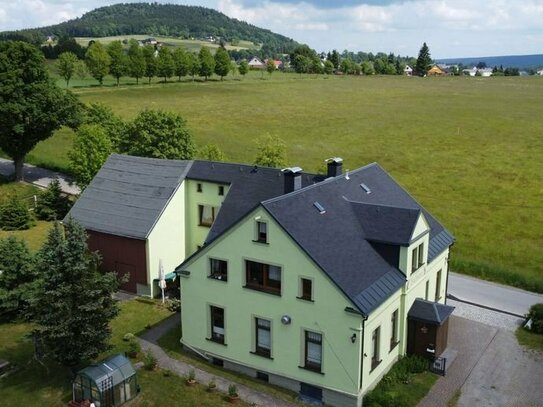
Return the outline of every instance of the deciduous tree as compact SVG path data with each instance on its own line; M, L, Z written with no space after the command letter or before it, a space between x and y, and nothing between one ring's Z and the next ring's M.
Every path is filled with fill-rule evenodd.
M144 77L146 70L146 62L143 53L142 49L139 44L135 39L131 39L129 43L128 55L129 65L129 72L130 76L136 79L136 83L138 84L140 78Z
M146 66L145 75L148 79L148 83L151 83L152 77L156 76L157 68L155 53L155 48L151 45L145 45L142 51Z
M189 74L189 63L187 53L183 48L179 47L174 50L173 55L175 75L179 76L178 77L179 81L181 81L181 78Z
M187 54L187 60L189 69L189 73L192 77L193 82L195 77L195 76L199 74L200 70L200 65L198 55L194 53L191 52Z
M23 165L25 157L34 147L37 143L52 136L53 132L64 125L76 126L79 117L80 105L73 93L59 89L49 78L42 53L32 45L23 42L3 41L0 45L0 149L14 161L16 181L23 181Z
M205 144L200 150L199 155L200 155L202 159L206 160L215 161L226 161L226 158L224 154L219 148L217 145L213 144Z
M215 66L214 71L217 75L221 77L221 82L225 76L227 76L230 70L230 57L228 53L224 47L219 47L214 57Z
M239 71L240 75L244 76L248 73L249 69L248 63L247 60L243 59L244 60L240 61L239 67Z
M282 139L276 136L268 135L259 141L259 149L254 164L269 167L284 167L286 164L286 145Z
M113 151L112 143L108 137L104 128L96 124L92 125L85 124L81 126L77 132L72 150L69 153L70 165L70 170L73 174L77 185L82 189L86 188L91 181Z
M164 78L164 82L174 74L175 67L173 58L172 53L170 49L164 46L163 46L158 50L158 55L156 59L157 71L157 75Z
M102 103L92 103L85 108L85 113L83 119L83 123L91 125L97 125L103 128L112 145L114 151L122 152L124 147L122 145L126 137L127 125L121 118L116 115L110 107Z
M123 49L123 47L120 41L112 41L107 47L107 51L110 58L109 73L116 79L118 87L120 78L125 75L129 72L129 63L128 58Z
M36 326L34 333L45 346L47 354L63 365L75 368L81 363L92 360L110 347L109 342L111 334L110 322L118 313L118 308L112 294L118 289L118 282L115 273L103 273L98 271L98 254L88 252L86 231L82 227L70 218L65 225L66 234L57 223L50 231L47 240L37 255L37 269L41 271L41 280L35 297L32 302L32 320Z
M199 53L199 58L200 70L199 74L204 77L207 82L207 78L213 74L215 66L215 61L208 48L202 47Z
M271 77L272 73L276 70L275 64L275 61L271 58L269 58L266 63L266 70Z
M103 83L103 79L109 72L109 67L111 62L111 58L102 44L98 40L88 47L85 57L85 62L88 70L92 77L99 81L100 85L104 84Z
M131 155L168 159L180 159L185 160L193 158L196 152L196 147L194 143L192 135L188 128L185 120L179 114L163 111L143 110L135 119L133 123L129 126L128 137L128 148L126 152Z
M77 72L78 66L80 62L76 55L71 52L65 52L60 54L57 61L56 66L58 73L65 79L67 88L69 86L69 82L73 75Z

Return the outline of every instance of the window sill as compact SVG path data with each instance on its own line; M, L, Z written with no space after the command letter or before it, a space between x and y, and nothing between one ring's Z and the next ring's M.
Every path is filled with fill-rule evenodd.
M380 361L372 361L371 366L370 373L371 373L381 364L382 360L378 360Z
M257 243L265 245L269 245L269 242L260 240L252 240L253 243Z
M261 287L258 287L250 285L246 285L242 287L244 288L269 294L276 296L281 296L281 292L279 291L272 290Z
M411 271L411 275L412 274L416 272L422 268L427 264L425 263L421 263L423 264L417 265L419 266L415 269Z
M228 281L227 278L218 278L211 275L207 277L209 278L208 279L220 281L226 283Z
M212 224L209 224L199 223L198 226L203 227L211 228Z
M390 348L389 352L392 352L397 346L400 342L398 341L394 342L391 342Z
M227 344L225 343L212 338L206 338L208 337L204 338L208 341L213 342L220 345L227 346Z
M302 297L297 296L296 298L300 300L302 300L308 302L314 303L314 300L310 298Z
M252 351L249 352L252 354L266 359L273 360L275 359L269 355L267 355L263 353Z
M297 366L301 369L315 373L322 375L324 375L324 374L321 370L317 370L317 369L305 366Z

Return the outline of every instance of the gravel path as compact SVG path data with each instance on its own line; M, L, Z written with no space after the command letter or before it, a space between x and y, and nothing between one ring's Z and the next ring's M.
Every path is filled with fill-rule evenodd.
M199 383L206 384L214 378L218 390L227 394L229 385L234 384L238 387L238 393L241 399L255 406L284 407L294 407L295 405L267 394L258 392L244 385L216 376L184 362L170 357L158 346L157 342L159 338L179 324L179 314L175 314L164 322L143 334L139 340L143 350L148 350L156 357L159 367L169 370L182 377L187 375L193 368L196 374L196 379Z

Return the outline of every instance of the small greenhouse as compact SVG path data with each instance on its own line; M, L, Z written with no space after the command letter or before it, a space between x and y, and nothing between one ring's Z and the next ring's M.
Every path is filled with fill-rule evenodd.
M80 402L87 400L94 403L96 407L103 407L118 406L132 399L137 395L138 391L136 372L130 361L124 356L120 354L113 356L101 363L83 369L78 372L73 383L73 401Z

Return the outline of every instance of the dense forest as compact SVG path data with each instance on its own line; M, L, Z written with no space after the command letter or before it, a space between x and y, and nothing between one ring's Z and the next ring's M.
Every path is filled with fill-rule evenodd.
M0 33L0 38L24 40L38 45L42 43L47 36L94 37L140 34L186 38L205 38L209 36L220 37L223 41L235 43L240 40L248 40L262 45L262 53L271 55L291 52L298 44L292 39L229 17L215 10L202 7L151 3L133 3L131 4L119 4L98 8L85 14L81 17L52 26L9 32Z

